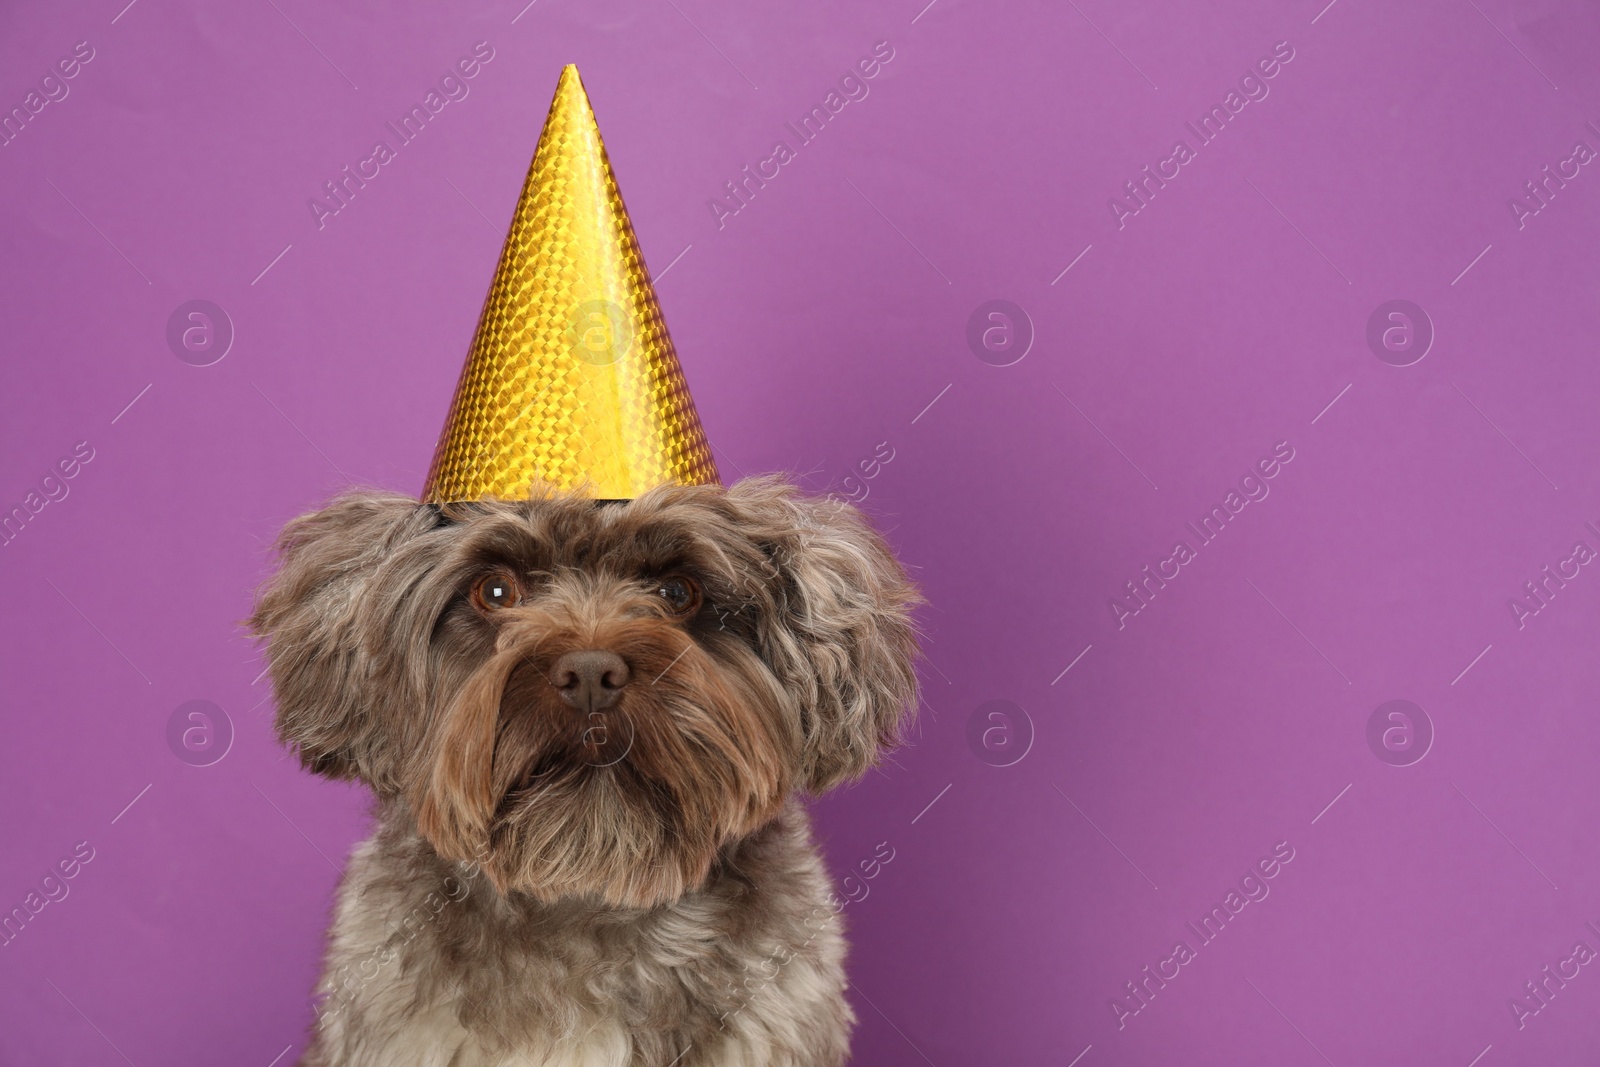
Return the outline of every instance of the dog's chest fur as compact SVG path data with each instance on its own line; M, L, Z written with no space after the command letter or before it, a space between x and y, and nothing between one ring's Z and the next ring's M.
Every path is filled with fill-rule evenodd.
M440 859L398 810L383 814L378 832L355 852L342 885L320 992L324 997L314 1039L303 1063L311 1067L769 1067L832 1067L843 1062L853 1015L844 997L843 942L828 883L802 810L792 804L776 822L727 850L706 885L669 906L620 910L589 899L543 904L522 895L500 896L486 881Z

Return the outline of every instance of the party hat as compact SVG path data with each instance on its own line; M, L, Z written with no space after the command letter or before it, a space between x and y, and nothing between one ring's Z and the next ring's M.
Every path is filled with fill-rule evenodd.
M564 67L428 475L423 502L442 503L494 498L525 499L536 484L604 499L630 499L661 484L713 484L720 481L714 458L694 407L577 69Z

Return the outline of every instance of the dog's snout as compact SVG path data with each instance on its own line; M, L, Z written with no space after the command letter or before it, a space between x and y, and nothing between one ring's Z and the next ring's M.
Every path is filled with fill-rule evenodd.
M564 701L578 710L591 711L607 708L615 704L631 678L629 667L622 657L611 651L591 649L565 653L557 659L551 674L551 681Z

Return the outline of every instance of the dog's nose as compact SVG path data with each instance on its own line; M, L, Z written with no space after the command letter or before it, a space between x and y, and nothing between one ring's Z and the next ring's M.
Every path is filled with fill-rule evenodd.
M581 650L562 654L554 665L550 679L563 700L572 707L584 711L594 711L610 707L618 701L621 691L630 681L630 671L625 661L617 654L606 650Z

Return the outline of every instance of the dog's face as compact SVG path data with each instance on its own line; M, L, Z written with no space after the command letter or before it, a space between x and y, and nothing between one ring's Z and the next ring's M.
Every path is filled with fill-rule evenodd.
M498 887L541 897L594 894L616 905L649 906L674 899L703 880L719 848L768 822L796 787L817 793L863 773L898 735L915 697L911 609L918 596L880 537L848 504L803 496L779 479L749 479L733 487L664 487L622 504L567 497L430 507L401 496L356 493L291 523L281 536L281 570L263 591L251 622L267 641L280 736L318 774L366 781L381 797L407 805L420 831L442 856L480 865Z

